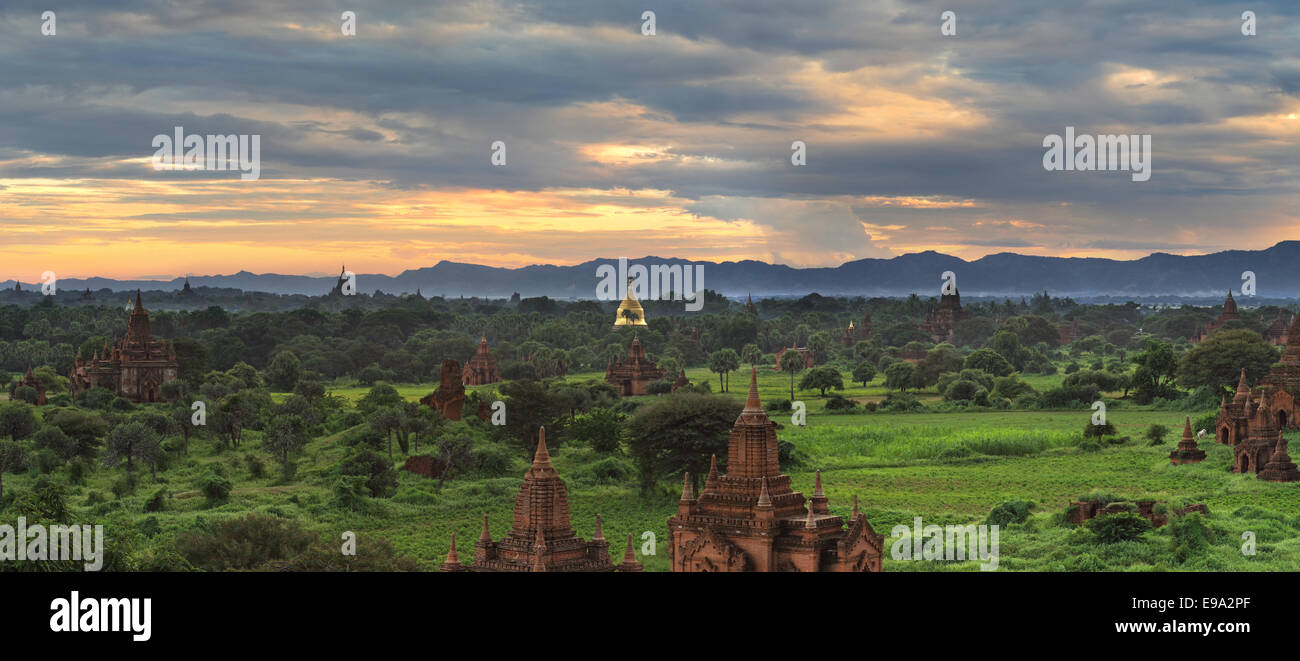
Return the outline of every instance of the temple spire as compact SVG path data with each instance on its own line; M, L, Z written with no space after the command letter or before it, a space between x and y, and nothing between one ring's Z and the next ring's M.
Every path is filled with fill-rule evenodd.
M137 289L137 294L134 306L134 310L137 312L142 312L143 310L141 295L140 289Z
M633 534L629 532L627 535L627 541L623 561L624 565L632 564L636 563L636 560L633 543Z
M756 368L751 366L751 379L746 404L744 410L751 412L761 412L762 408L758 392L756 378Z
M761 489L757 504L757 508L768 509L773 507L770 497L768 489L766 476L764 476L761 481Z
M451 534L450 543L450 547L444 563L444 567L451 568L459 567L461 563L458 558L456 547L456 536L454 530Z
M545 426L539 427L538 443L532 465L533 469L543 470L551 468L551 463L545 440Z
M598 512L595 516L596 520L595 530L593 534L593 541L604 541L601 516Z
M805 529L816 529L817 527L814 510L811 503L809 503L807 517L805 523Z
M706 492L711 492L716 484L716 481L718 477L718 472L716 458L716 454L712 454L710 462L710 468L706 478L704 490Z
M859 509L858 494L853 494L852 518L855 519L860 515Z
M489 530L488 517L485 513L483 517L482 529L479 540L481 542L492 542Z
M824 498L825 496L823 489L820 472L820 468L816 472L815 485L813 495L814 498Z
M696 499L691 478L691 473L687 471L684 475L684 479L683 490L681 498L682 501L691 501Z

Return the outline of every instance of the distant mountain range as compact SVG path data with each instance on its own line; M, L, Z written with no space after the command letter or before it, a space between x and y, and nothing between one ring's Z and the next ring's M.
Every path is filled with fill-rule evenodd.
M696 262L651 256L629 260L629 264L704 264L704 287L730 297L801 296L812 292L837 296L904 296L915 292L927 297L938 295L943 271L955 272L959 291L966 297L1019 297L1047 289L1053 296L1141 298L1165 296L1210 297L1241 291L1243 271L1254 272L1259 298L1300 298L1300 241L1283 241L1263 251L1235 250L1191 257L1158 252L1136 260L1048 257L998 253L970 261L928 250L887 259L861 259L830 268L799 268L750 260L735 262ZM517 291L522 297L547 296L566 299L595 299L598 265L619 265L616 259L599 259L572 266L536 265L519 268L502 268L446 261L394 275L357 274L357 288L359 292L414 293L418 289L426 296L508 297ZM331 290L337 278L241 272L230 275L190 276L191 287L218 287L283 294L323 295ZM59 289L178 290L185 280L120 280L98 278L58 280ZM25 290L39 289L39 283L22 283ZM13 279L3 285L12 290Z

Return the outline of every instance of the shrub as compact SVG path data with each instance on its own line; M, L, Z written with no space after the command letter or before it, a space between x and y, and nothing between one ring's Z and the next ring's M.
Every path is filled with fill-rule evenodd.
M200 477L199 488L210 504L220 503L226 501L233 486L230 480L212 470L208 470Z
M659 380L650 383L647 387L648 394L657 395L668 394L672 392L673 381Z
M472 458L474 469L481 475L487 477L499 477L512 474L515 455L509 448L495 443L484 443L472 449Z
M1084 426L1084 438L1100 438L1104 436L1116 434L1116 429L1112 423L1108 421L1099 425L1092 424L1090 422Z
M1152 424L1147 429L1144 436L1149 441L1149 445L1156 446L1164 444L1164 440L1169 432L1169 428L1159 424Z
M264 476L265 472L265 468L261 459L254 455L245 455L245 464L251 476L255 478L260 478Z
M879 405L880 410L889 411L918 411L924 408L923 404L913 395L901 392L890 392Z
M1214 541L1214 531L1208 526L1200 513L1194 512L1180 517L1171 517L1169 528L1174 553L1180 562L1185 562L1193 556L1200 554L1210 547Z
M1093 452L1099 452L1101 448L1100 444L1094 441L1087 440L1079 443L1077 447L1080 451L1092 453Z
M225 520L211 525L208 530L191 530L179 535L174 542L175 550L195 567L208 571L247 570L262 568L273 561L283 561L306 550L315 540L315 536L305 531L297 523L262 514L249 514L243 517Z
M158 512L165 509L167 499L169 494L165 488L159 488L153 494L145 503L143 508L145 512Z
M849 399L837 394L832 394L825 403L825 409L833 411L848 411L857 407L857 403L853 400Z
M1127 541L1134 541L1140 538L1142 534L1152 529L1150 522L1138 515L1128 512L1114 514L1095 517L1087 522L1087 526L1094 534L1099 542L1109 544Z
M1023 523L1027 520L1030 510L1034 507L1032 502L1021 500L1011 500L1002 503L994 507L985 521L985 525L991 525L1006 526L1013 523Z
M340 465L340 474L344 476L359 476L365 478L364 482L372 497L381 498L391 497L397 490L397 475L388 460L368 448L361 448Z

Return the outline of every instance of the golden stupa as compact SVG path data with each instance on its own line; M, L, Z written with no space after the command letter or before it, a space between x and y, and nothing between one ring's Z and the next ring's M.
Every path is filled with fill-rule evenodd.
M625 326L646 326L644 310L633 294L632 278L628 278L625 297L619 305L614 323L614 327Z

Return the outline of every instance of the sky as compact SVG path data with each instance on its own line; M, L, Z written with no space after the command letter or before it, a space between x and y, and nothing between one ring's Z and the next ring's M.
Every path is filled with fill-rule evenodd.
M47 269L63 277L161 277L251 272L335 274L343 263L356 272L395 274L446 260L511 267L650 255L715 261L755 259L798 266L834 266L850 260L934 250L970 259L997 252L1132 259L1154 252L1198 254L1228 249L1262 249L1300 233L1300 3L1130 2L790 0L612 0L321 2L310 0L60 0L9 0L0 13L0 277L35 282ZM1151 135L1151 178L1141 183L1121 172L1045 170L1044 138L1068 127L1087 135ZM154 137L180 126L186 135L260 135L260 178L246 181L232 171L156 170ZM941 35L942 12L954 11L956 35ZM793 142L806 145L806 165L791 164ZM1255 12L1255 36L1242 35L1244 10ZM355 12L355 35L343 35L342 11ZM655 35L643 35L646 10L655 12ZM496 141L505 143L505 165L491 162ZM45 11L54 11L54 35L42 34Z

